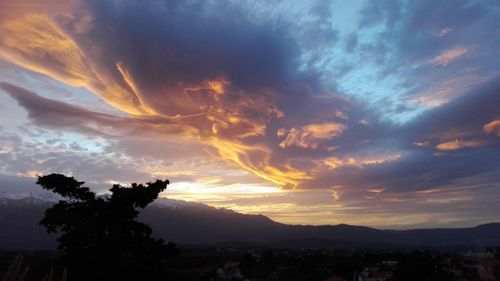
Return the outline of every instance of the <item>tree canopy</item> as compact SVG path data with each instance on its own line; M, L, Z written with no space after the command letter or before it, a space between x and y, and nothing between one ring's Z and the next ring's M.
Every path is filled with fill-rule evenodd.
M62 233L58 239L59 249L63 251L62 263L68 267L68 274L72 280L154 280L162 274L162 262L177 253L176 245L172 243L164 244L164 240L152 238L152 229L146 224L136 221L139 211L157 198L159 193L165 190L170 181L157 180L153 183L139 184L133 183L129 188L114 184L110 190L111 194L106 196L98 196L82 183L73 178L58 174L52 174L38 177L37 184L62 196L66 200L61 200L51 208L47 209L44 218L39 223L52 233Z

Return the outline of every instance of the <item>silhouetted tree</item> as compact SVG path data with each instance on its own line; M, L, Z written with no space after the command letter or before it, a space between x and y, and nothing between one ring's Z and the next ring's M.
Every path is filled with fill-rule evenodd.
M150 227L135 220L138 214L138 208L144 208L156 199L159 193L166 189L169 181L158 180L153 183L141 184L134 184L130 187L115 185L110 189L111 195L98 197L80 182L71 177L58 174L53 174L39 177L37 183L45 189L55 192L65 198L46 211L44 217L40 223L48 232L63 233L58 239L59 247L64 253L62 263L68 267L69 280L154 280L162 274L162 260L178 253L175 244L170 243L164 246L163 240L151 238L152 231Z

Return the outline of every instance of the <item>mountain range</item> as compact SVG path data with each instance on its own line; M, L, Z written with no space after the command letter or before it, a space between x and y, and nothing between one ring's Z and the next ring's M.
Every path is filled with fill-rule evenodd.
M156 237L184 245L259 245L263 247L326 248L379 248L402 247L439 247L470 246L480 248L500 245L500 223L493 223L467 228L418 229L410 230L384 230L367 227L342 224L317 226L309 225L289 225L276 222L263 215L251 215L238 213L227 209L220 209L197 203L160 198L141 212L139 219L151 226ZM57 198L27 196L20 195L0 198L0 250L52 250L56 248L56 236L45 232L38 224L47 208L55 202Z

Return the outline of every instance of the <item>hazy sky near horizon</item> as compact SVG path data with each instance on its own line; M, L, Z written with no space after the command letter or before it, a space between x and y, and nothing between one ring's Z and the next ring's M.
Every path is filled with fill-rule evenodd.
M72 175L101 191L112 183L131 183L167 177L172 183L163 196L228 208L245 213L263 214L283 223L316 224L344 223L397 228L443 226L466 226L499 220L500 182L500 7L499 1L424 0L418 1L152 1L0 1L0 185L25 182L38 175L55 172Z

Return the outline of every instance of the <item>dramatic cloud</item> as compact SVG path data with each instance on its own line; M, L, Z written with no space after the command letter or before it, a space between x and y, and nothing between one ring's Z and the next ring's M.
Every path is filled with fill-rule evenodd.
M310 148L314 149L318 147L321 142L326 140L330 140L336 137L342 133L346 126L341 124L335 123L318 123L314 124L309 124L301 128L293 128L289 130L281 129L277 132L278 136L287 136L279 145L283 148L293 145L304 148Z
M238 7L196 3L150 2L146 5L137 5L132 2L112 3L95 3L89 5L74 3L56 14L41 14L39 10L25 10L19 18L2 20L0 27L2 33L1 52L9 60L29 69L51 76L73 86L87 87L116 108L137 116L130 126L150 126L155 132L191 141L195 138L201 143L215 148L221 157L279 185L295 186L309 175L288 164L286 159L273 161L272 151L282 142L266 138L266 131L272 122L277 124L291 112L315 102L317 98L311 88L315 82L298 70L296 45L283 27L274 23L257 23L243 17ZM325 133L315 132L311 137L329 140L338 129L324 128L331 131ZM49 125L61 125L72 120L56 119ZM127 120L105 120L112 126ZM332 96L326 102L335 107L336 97ZM140 10L150 16L137 18ZM100 115L98 122L113 117ZM77 112L73 118L86 117ZM91 124L84 124L89 131L93 129ZM33 118L43 123L32 111ZM184 24L185 19L189 19L189 25ZM316 140L310 146L317 147ZM225 21L218 20L222 15ZM146 34L141 29L149 30Z
M2 175L32 176L57 169L100 183L168 177L181 183L187 192L177 189L173 195L240 210L258 212L266 210L289 222L305 222L291 212L297 206L305 219L308 207L318 206L312 217L329 216L372 225L395 210L406 210L403 217L386 223L400 226L406 218L416 225L428 223L457 224L471 222L456 216L479 214L486 220L498 219L488 211L471 211L482 200L492 204L484 194L494 192L499 180L500 93L498 40L500 7L494 2L445 1L438 4L426 1L369 1L357 3L343 15L342 6L326 3L257 2L253 3L200 1L69 1L64 3L27 1L0 1L0 104L9 110L1 124L14 132L0 138L0 155L8 164L0 165ZM469 205L455 215L445 210L465 203ZM432 211L443 214L443 221L430 222ZM355 217L372 211L373 215L363 223ZM25 120L15 126L9 123L16 119ZM276 204L272 211L264 204Z

